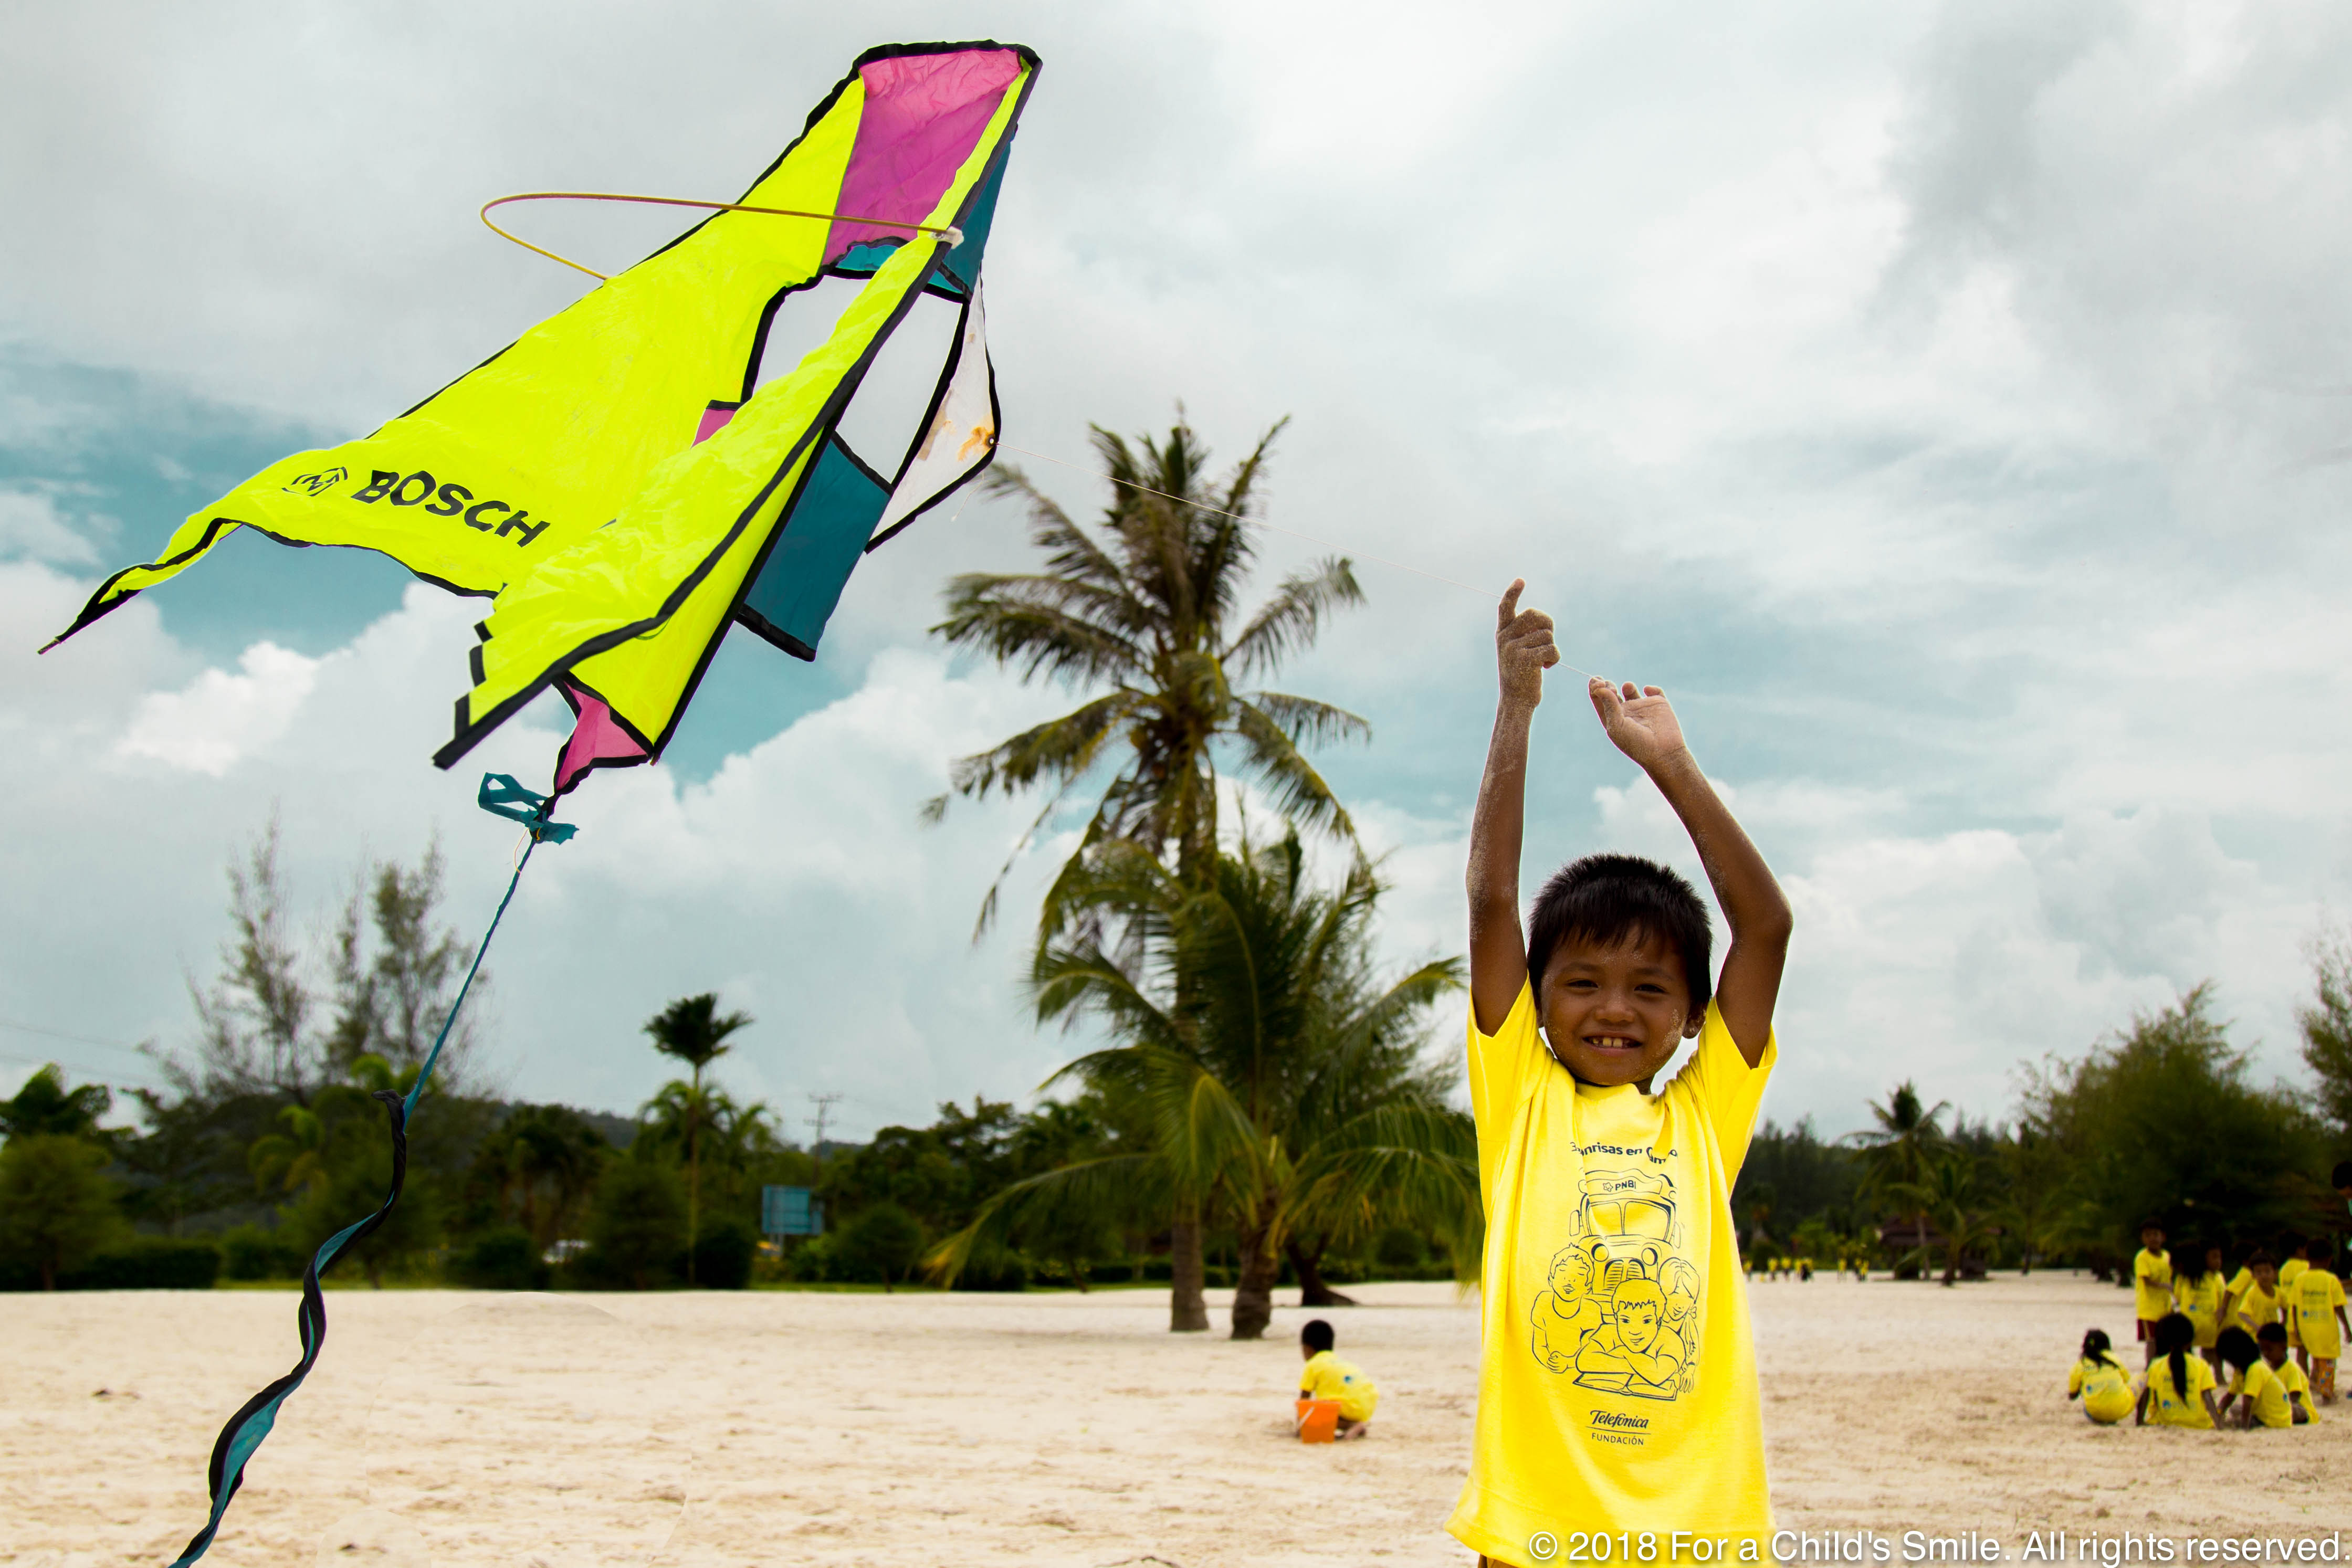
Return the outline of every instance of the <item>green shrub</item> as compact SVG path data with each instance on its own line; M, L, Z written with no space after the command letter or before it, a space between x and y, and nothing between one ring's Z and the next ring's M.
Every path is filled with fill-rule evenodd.
M278 1233L250 1223L228 1230L218 1237L222 1276L232 1281L259 1281L299 1278L307 1265L308 1254Z
M209 1239L145 1237L97 1254L86 1267L59 1281L62 1288L91 1290L207 1290L214 1288L223 1260L219 1248Z
M1024 1291L1029 1281L1029 1268L1019 1254L999 1244L986 1242L975 1247L963 1270L959 1274L953 1288L958 1291L983 1292L1006 1292Z
M552 1270L541 1259L530 1235L518 1228L499 1228L481 1233L455 1261L450 1271L459 1283L475 1288L505 1291L539 1291L546 1289Z
M676 1174L665 1166L642 1160L624 1159L612 1163L598 1184L589 1230L592 1246L583 1271L640 1291L666 1281L686 1228L686 1203Z
M13 1136L0 1151L0 1260L31 1274L38 1289L55 1289L61 1277L77 1272L118 1240L124 1229L116 1204L116 1186L102 1173L109 1157L105 1149L82 1139L60 1134Z
M849 1278L883 1282L886 1291L908 1277L921 1255L924 1240L921 1224L908 1210L895 1202L884 1201L863 1208L836 1236L834 1253Z
M693 1267L689 1277L698 1287L719 1290L743 1290L750 1282L758 1239L751 1228L734 1218L720 1218L706 1222L693 1249Z
M1391 1227L1382 1231L1376 1243L1373 1253L1374 1260L1384 1270L1413 1270L1425 1263L1429 1258L1429 1250L1423 1238L1410 1228L1402 1227Z

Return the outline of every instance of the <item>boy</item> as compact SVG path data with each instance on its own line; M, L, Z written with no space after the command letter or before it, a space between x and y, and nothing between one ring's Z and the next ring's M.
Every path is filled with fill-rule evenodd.
M2284 1257L2276 1270L2276 1290L2290 1354L2308 1372L2308 1359L2302 1348L2294 1307L2294 1285L2308 1266L2305 1242L2299 1237L2289 1237L2283 1249Z
M2137 1338L2146 1349L2146 1364L2152 1364L2155 1354L2154 1324L2174 1310L2171 1289L2172 1270L2165 1246L2166 1233L2161 1224L2150 1218L2139 1227L2141 1248L2133 1263Z
M1528 737L1546 669L1559 662L1549 617L1517 607L1523 582L1513 583L1497 609L1498 708L1474 821L1468 874L1472 988L1468 1069L1486 1216L1480 1388L1473 1459L1449 1531L1487 1561L1530 1568L1576 1531L1691 1532L1759 1542L1770 1531L1758 1384L1730 1197L1775 1051L1771 1020L1791 925L1790 911L1764 861L1699 771L1663 692L1593 679L1587 693L1610 739L1649 776L1690 834L1732 931L1719 980L1711 986L1708 912L1688 883L1662 865L1608 853L1578 860L1544 885L1523 934L1517 901ZM1574 1312L1562 1312L1554 1261L1572 1248L1592 1260ZM1685 1039L1697 1039L1691 1061L1654 1096L1652 1088Z
M2308 1267L2297 1277L2286 1306L2299 1330L2299 1339L2311 1393L2317 1403L2335 1403L2336 1369L2347 1331L2352 1331L2352 1319L2347 1319L2346 1292L2334 1268L2336 1245L2332 1238L2321 1237L2307 1244Z
M1358 1368L1333 1354L1336 1338L1332 1326L1326 1321L1313 1320L1303 1326L1300 1344L1305 1361L1298 1395L1299 1400L1331 1400L1339 1403L1338 1437L1345 1440L1365 1437L1379 1395L1371 1379Z
M2282 1323L2265 1323L2253 1341L2259 1354L2252 1357L2245 1356L2243 1330L2232 1330L2224 1334L2223 1356L2237 1370L2228 1396L2219 1406L2226 1417L2234 1400L2240 1402L2235 1426L2242 1429L2281 1428L2309 1424L2313 1418L2308 1385L2300 1368L2288 1360L2287 1336Z
M2277 1292L2277 1268L2270 1252L2258 1249L2231 1281L2221 1321L2225 1325L2241 1327L2252 1334L2265 1324L2279 1322L2281 1313Z

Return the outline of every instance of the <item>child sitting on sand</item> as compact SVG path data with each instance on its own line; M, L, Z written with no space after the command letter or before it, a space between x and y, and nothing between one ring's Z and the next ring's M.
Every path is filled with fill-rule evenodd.
M2095 1425L2114 1425L2134 1411L2135 1396L2129 1374L2111 1354L2111 1339L2105 1331L2095 1327L2087 1331L2082 1343L2080 1358L2071 1371L2068 1382L2068 1399L2081 1398L2085 1416Z
M1518 610L1516 581L1497 609L1498 708L1475 814L1467 876L1471 958L1469 1078L1486 1215L1480 1386L1471 1469L1448 1530L1487 1560L1520 1564L1550 1556L1529 1542L1626 1530L1664 1541L1673 1531L1756 1543L1769 1532L1759 1395L1737 1236L1728 1204L1775 1054L1771 1023L1792 917L1769 868L1693 759L1675 714L1660 689L1592 680L1586 692L1611 742L1643 769L1688 831L1731 930L1719 980L1711 973L1709 913L1692 885L1664 866L1626 855L1595 854L1571 863L1545 883L1522 930L1519 889L1529 735L1546 670L1559 661L1548 615ZM1685 1039L1698 1042L1679 1073L1657 1084Z
M1378 1400L1378 1390L1369 1375L1334 1354L1335 1333L1329 1322L1315 1319L1303 1326L1300 1344L1306 1364L1302 1371L1298 1396L1300 1400L1329 1400L1339 1404L1338 1436L1342 1438L1364 1437Z
M2298 1329L2303 1359L2312 1394L2320 1404L2335 1403L2336 1371L2347 1331L2352 1331L2352 1319L2347 1319L2346 1291L2335 1269L2336 1245L2332 1238L2322 1237L2306 1244L2309 1266L2298 1276L2285 1305Z
M2256 1337L2234 1327L2223 1333L2221 1346L2222 1356L2233 1371L2229 1393L2221 1402L2220 1414L2228 1421L2233 1401L2239 1405L2236 1419L2228 1423L2247 1430L2258 1427L2281 1428L2308 1424L2314 1419L2307 1383L2301 1369L2288 1359L2287 1337L2283 1324L2268 1323Z
M2135 1413L2135 1426L2146 1425L2152 1416L2156 1423L2210 1430L2216 1426L2215 1381L2213 1371L2193 1351L2194 1329L2187 1316L2174 1312L2156 1321L2149 1337L2154 1357L2146 1374Z

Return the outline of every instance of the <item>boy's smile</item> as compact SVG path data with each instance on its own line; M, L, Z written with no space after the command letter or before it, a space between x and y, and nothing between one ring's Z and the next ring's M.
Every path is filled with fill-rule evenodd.
M1635 941L1605 947L1570 938L1554 949L1542 978L1538 1002L1542 1030L1554 1056L1580 1082L1601 1087L1634 1082L1646 1093L1656 1072L1672 1059L1683 1040L1696 1035L1703 1020L1689 1014L1690 989L1679 954L1660 937L1646 935Z

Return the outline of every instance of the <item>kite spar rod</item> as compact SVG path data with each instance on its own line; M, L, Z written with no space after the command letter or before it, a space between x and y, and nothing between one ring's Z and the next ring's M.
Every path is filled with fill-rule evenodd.
M823 213L689 199L625 193L565 191L548 191L510 194L488 201L478 212L482 222L493 232L524 248L603 281L610 276L534 244L500 226L488 216L491 209L511 203L544 200L575 200L679 206L719 212L736 212L844 223L893 229L908 229L941 235L950 249L961 243L962 232L952 225L936 225L830 213Z

